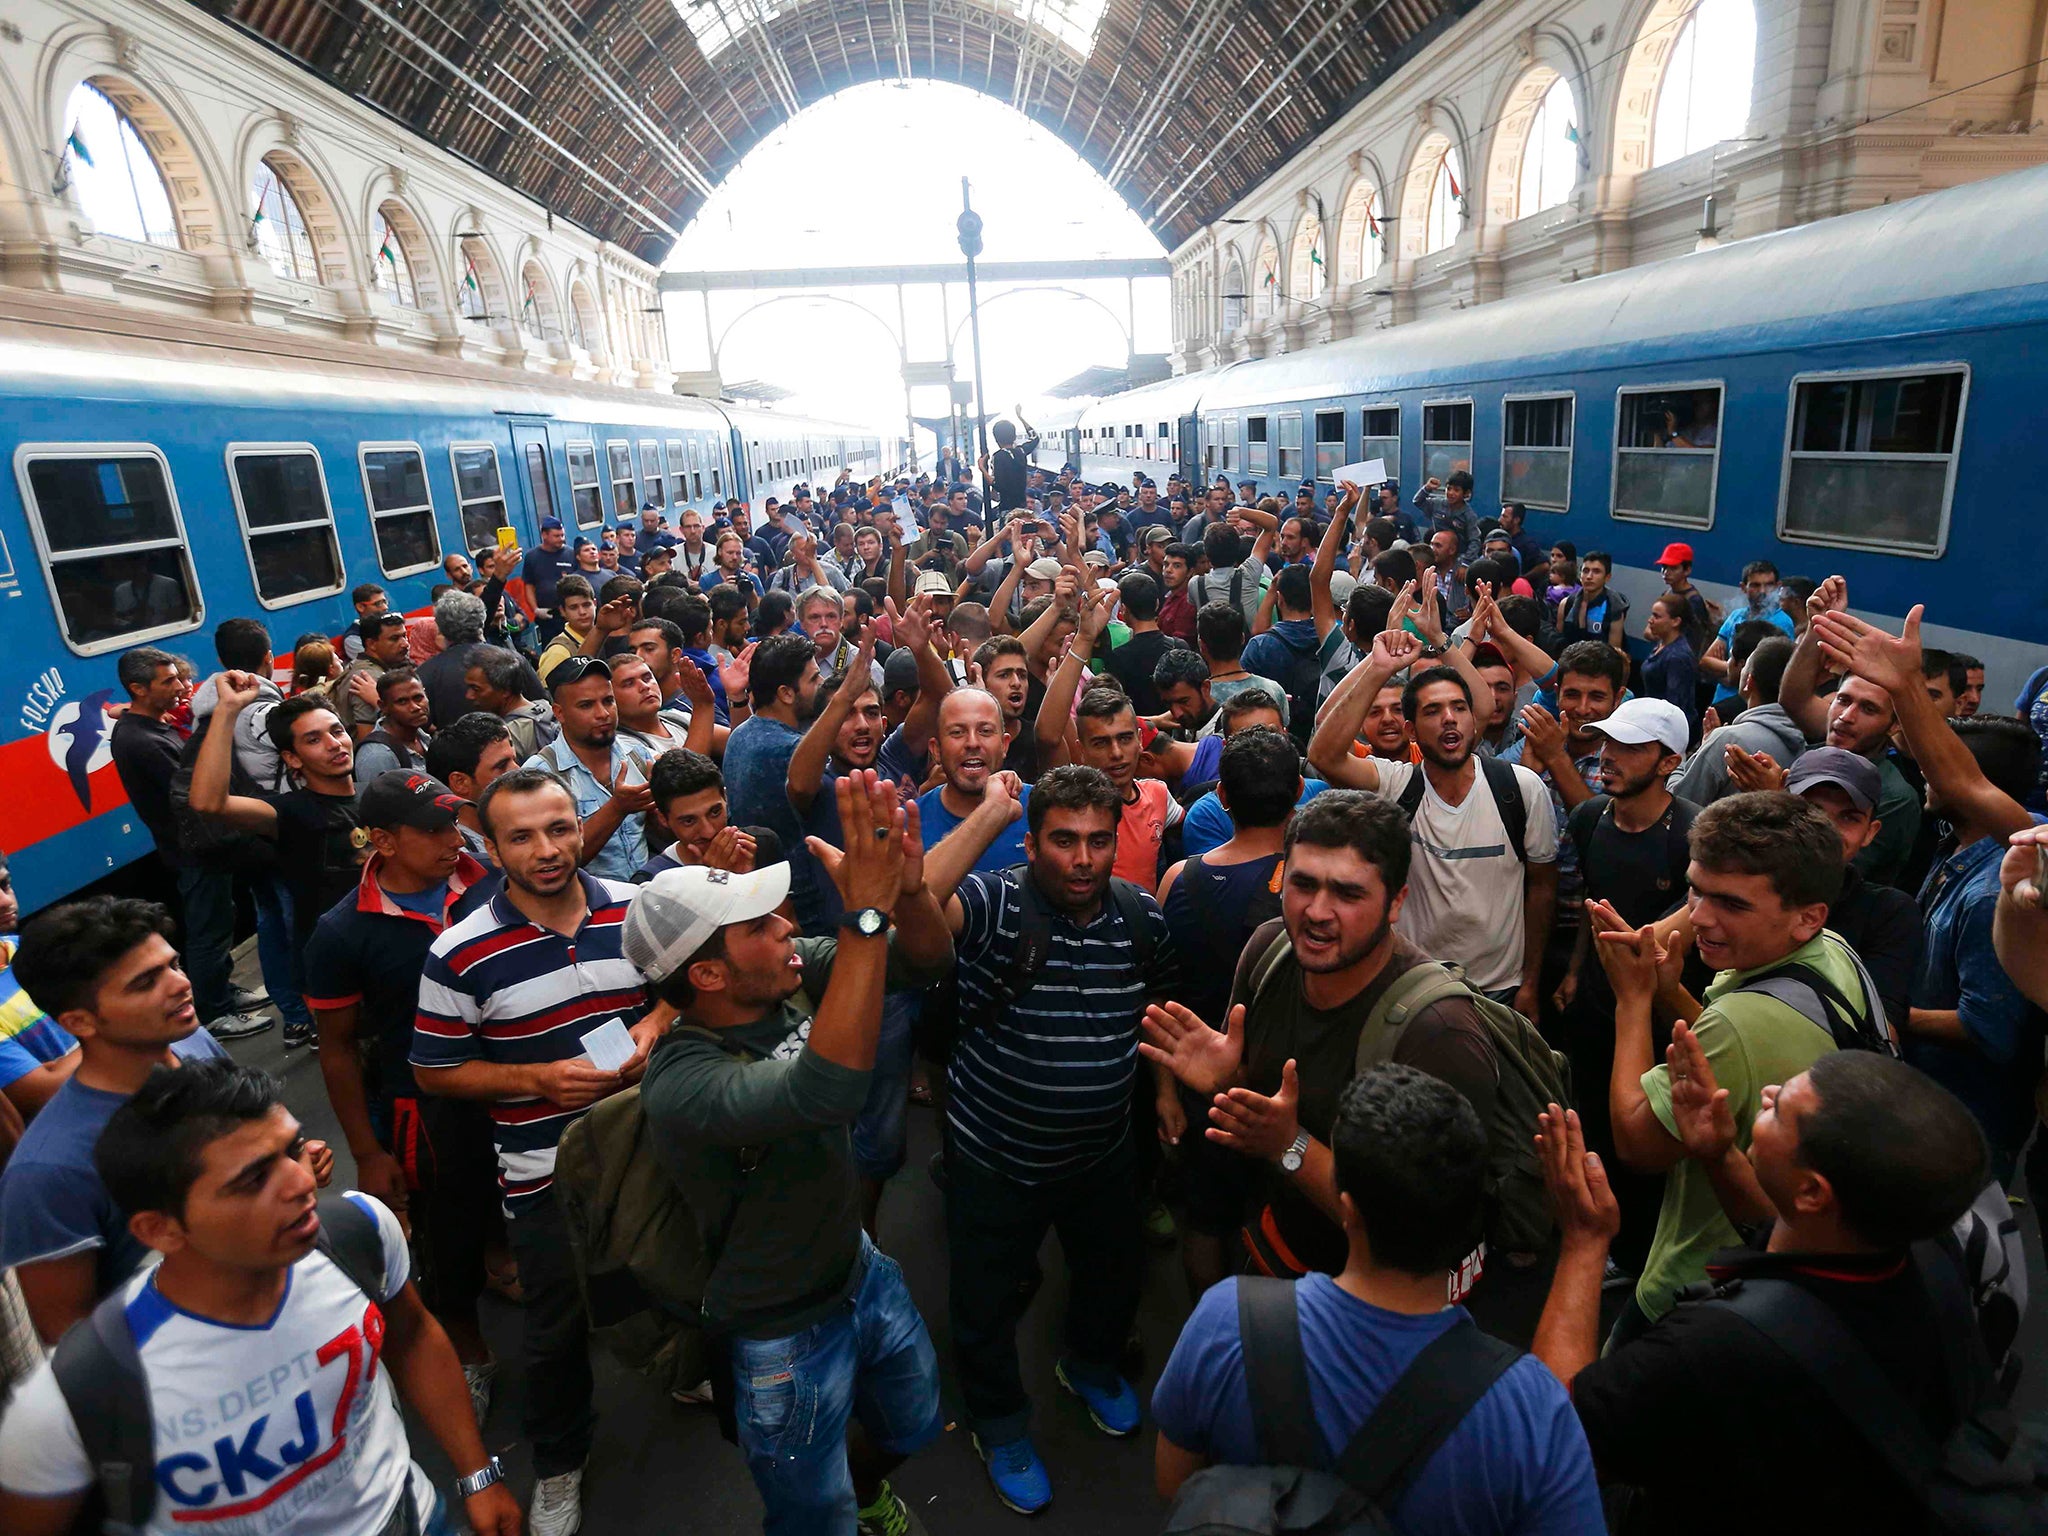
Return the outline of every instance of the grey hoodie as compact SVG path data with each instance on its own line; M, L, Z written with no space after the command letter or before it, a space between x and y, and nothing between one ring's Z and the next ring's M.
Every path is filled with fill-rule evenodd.
M258 680L259 695L237 718L235 728L235 754L237 763L266 794L281 794L289 791L294 787L266 727L269 714L284 698L280 689L267 677ZM195 719L209 717L218 703L214 679L210 677L197 689L192 701Z
M1784 768L1808 748L1803 733L1785 710L1775 702L1744 711L1732 721L1709 734L1691 757L1671 776L1667 786L1672 793L1704 807L1731 791L1725 757L1725 749L1731 742L1749 751L1766 753Z

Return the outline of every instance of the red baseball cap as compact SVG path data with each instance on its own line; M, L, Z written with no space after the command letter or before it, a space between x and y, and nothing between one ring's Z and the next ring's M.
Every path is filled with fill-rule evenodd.
M1691 564L1694 559L1694 553L1690 545L1680 542L1671 542L1665 547L1655 563L1661 567L1683 564Z

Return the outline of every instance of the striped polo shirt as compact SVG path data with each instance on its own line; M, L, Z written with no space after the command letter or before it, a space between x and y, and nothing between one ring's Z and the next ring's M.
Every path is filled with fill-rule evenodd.
M1032 1185L1082 1172L1121 1146L1129 1127L1139 1021L1148 998L1170 993L1178 968L1167 924L1150 894L1142 900L1155 939L1148 974L1139 971L1123 917L1109 899L1086 927L1054 914L1048 956L1024 995L1009 1002L991 1022L962 1033L950 1064L948 1116L953 1150L999 1176ZM1003 997L1021 933L1021 904L1016 884L999 872L973 873L957 888L965 919L955 943L962 1018L980 1018L994 998Z
M623 920L636 886L579 872L590 911L572 939L530 922L501 892L441 934L429 952L420 982L410 1061L415 1068L450 1068L472 1061L523 1066L582 1057L581 1036L617 1015L634 1024L645 1010L644 981L620 951ZM528 1097L490 1103L506 1211L511 1216L546 1191L551 1182L559 1140L582 1110L566 1110L546 1099Z

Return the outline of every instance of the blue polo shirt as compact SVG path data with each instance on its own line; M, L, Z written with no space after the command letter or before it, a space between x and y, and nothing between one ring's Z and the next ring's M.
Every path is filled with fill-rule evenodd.
M1000 833L976 863L971 872L999 871L1026 862L1024 839L1026 833L1030 785L1024 785L1019 804L1025 812ZM965 818L954 816L942 803L942 784L918 797L922 841L928 852L958 827Z
M528 759L524 766L546 768L565 780L575 802L578 815L586 820L610 799L609 785L601 784L576 755L565 735ZM648 856L643 813L627 814L603 849L583 863L588 872L612 880L629 882ZM625 737L615 735L611 752L611 773L615 778L629 756Z
M537 608L552 610L556 604L558 582L562 576L576 570L573 556L566 545L563 549L552 551L539 547L528 551L523 559L521 575Z

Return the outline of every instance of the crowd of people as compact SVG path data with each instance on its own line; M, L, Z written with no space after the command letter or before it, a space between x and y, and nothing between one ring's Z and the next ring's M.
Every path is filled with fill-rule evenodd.
M1231 1529L1303 1488L1412 1532L1928 1530L1928 1465L2011 1387L2011 1331L1957 1226L2004 1205L2038 1126L2048 988L2042 679L2009 717L1982 713L1984 666L1855 617L1846 585L1748 564L1725 610L1696 585L1686 544L1662 551L1663 590L1632 619L1607 552L1536 537L1521 506L1480 514L1469 474L1399 486L1087 485L1004 422L977 479L907 474L635 522L448 558L429 611L400 615L367 583L345 634L299 636L287 663L257 617L219 623L210 673L146 645L121 655L113 762L162 864L161 901L93 894L40 911L0 948L0 1314L13 1324L0 1443L0 1529L37 1536L98 1509L134 1528L373 1535L451 1530L573 1536L602 1415L590 1360L619 1311L604 1246L659 1208L670 1304L640 1298L676 1401L718 1411L777 1533L920 1530L889 1475L958 1415L1003 1507L1030 1516L1055 1500L1016 1343L1055 1231L1068 1275L1056 1381L1103 1436L1153 1435L1153 1477L1178 1529ZM534 1491L522 1510L484 1446L497 1368L478 1318L487 1289L517 1299ZM876 1223L899 1175L943 1189L945 1362ZM272 1028L310 1052L355 1170L351 1187L233 1043ZM1148 1399L1133 1344L1149 1246L1176 1250L1190 1311ZM462 1477L438 1490L417 1464L379 1370ZM253 903L261 990L232 980L240 895ZM930 1113L941 1150L906 1173L912 1116Z

